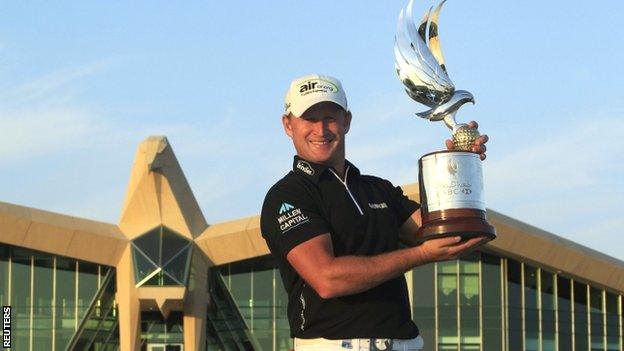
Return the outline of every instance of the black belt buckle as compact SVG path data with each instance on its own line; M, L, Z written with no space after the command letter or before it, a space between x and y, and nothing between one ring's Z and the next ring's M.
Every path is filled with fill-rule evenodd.
M388 351L392 350L393 346L393 339L388 339L372 338L374 339L370 339L370 350L373 351Z

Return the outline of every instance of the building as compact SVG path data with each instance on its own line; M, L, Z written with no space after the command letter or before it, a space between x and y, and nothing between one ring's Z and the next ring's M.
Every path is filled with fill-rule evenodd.
M0 305L10 306L10 331L4 326L4 336L10 335L12 350L241 350L288 350L291 346L285 310L287 299L278 274L259 230L259 217L244 218L230 222L208 225L165 137L150 137L140 145L134 162L119 224L98 222L0 202ZM407 273L414 315L430 350L574 350L623 350L624 262L615 259L490 210L489 219L497 228L499 237L469 258L423 266ZM417 197L417 186L410 185L403 187L408 196Z

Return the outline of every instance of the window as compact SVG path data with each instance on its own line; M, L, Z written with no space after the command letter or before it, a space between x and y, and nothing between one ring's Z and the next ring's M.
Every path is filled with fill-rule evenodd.
M482 329L483 339L483 350L502 350L502 328L503 320L502 315L501 276L501 259L496 256L482 253L482 293L483 325Z
M54 256L43 254L39 255L34 255L33 278L33 296L32 319L33 349L38 350L43 350L49 348L52 342L52 333L53 327L52 323L53 309L53 290Z
M79 322L95 297L100 281L100 273L110 268L86 262L57 256L42 252L0 244L0 297L2 305L12 305L12 342L14 350L25 350L31 348L35 350L64 350L75 333Z
M479 267L479 256L474 254L459 260L459 279L460 331L460 343L463 349L480 350L480 337L481 333L480 316L480 304Z
M132 251L134 264L135 280L137 286L145 285L152 286L186 285L192 251L191 241L167 228L162 226L153 229L132 241Z
M606 292L606 302L607 340L607 351L615 351L619 350L619 339L624 337L624 335L619 336L619 331L618 300L618 296L612 293Z
M591 350L602 351L604 350L604 334L603 311L603 291L594 287L590 287L590 318L591 340Z
M538 280L538 273L537 268L524 264L524 310L525 316L524 320L525 336L525 350L530 351L538 351L539 347L539 331Z
M509 351L524 350L522 331L522 272L521 263L507 258L507 298L508 320L508 331Z
M572 308L571 281L564 277L558 275L557 284L559 331L559 350L572 350Z
M271 256L265 256L221 266L219 270L223 276L225 284L252 334L263 350L287 350L292 349L292 341L287 316L287 310L288 296L283 286L279 272Z
M588 286L584 284L574 281L573 287L574 301L574 342L576 350L585 350L589 348L588 329Z
M457 265L457 261L450 261L437 263L437 290L438 312L438 346L439 350L457 350L458 344L458 288Z
M544 351L553 351L557 349L555 344L556 318L556 312L555 275L542 269L540 273L541 295L542 330L542 345Z

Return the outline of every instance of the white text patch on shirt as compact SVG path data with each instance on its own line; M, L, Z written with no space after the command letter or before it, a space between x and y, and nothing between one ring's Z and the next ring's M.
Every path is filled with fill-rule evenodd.
M380 202L382 203L370 203L368 204L370 208L375 209L383 209L388 208L387 204L384 202Z
M292 209L292 204L291 207L284 210L283 206L280 211L280 214L277 218L278 223L283 235L285 233L289 230L308 221L309 219L306 215L302 213L301 209L297 208Z

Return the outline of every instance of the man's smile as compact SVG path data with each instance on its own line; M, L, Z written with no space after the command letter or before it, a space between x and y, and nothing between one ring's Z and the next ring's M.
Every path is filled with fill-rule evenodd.
M332 137L331 139L315 140L309 140L310 143L314 145L323 145L328 144L334 141L334 140Z

